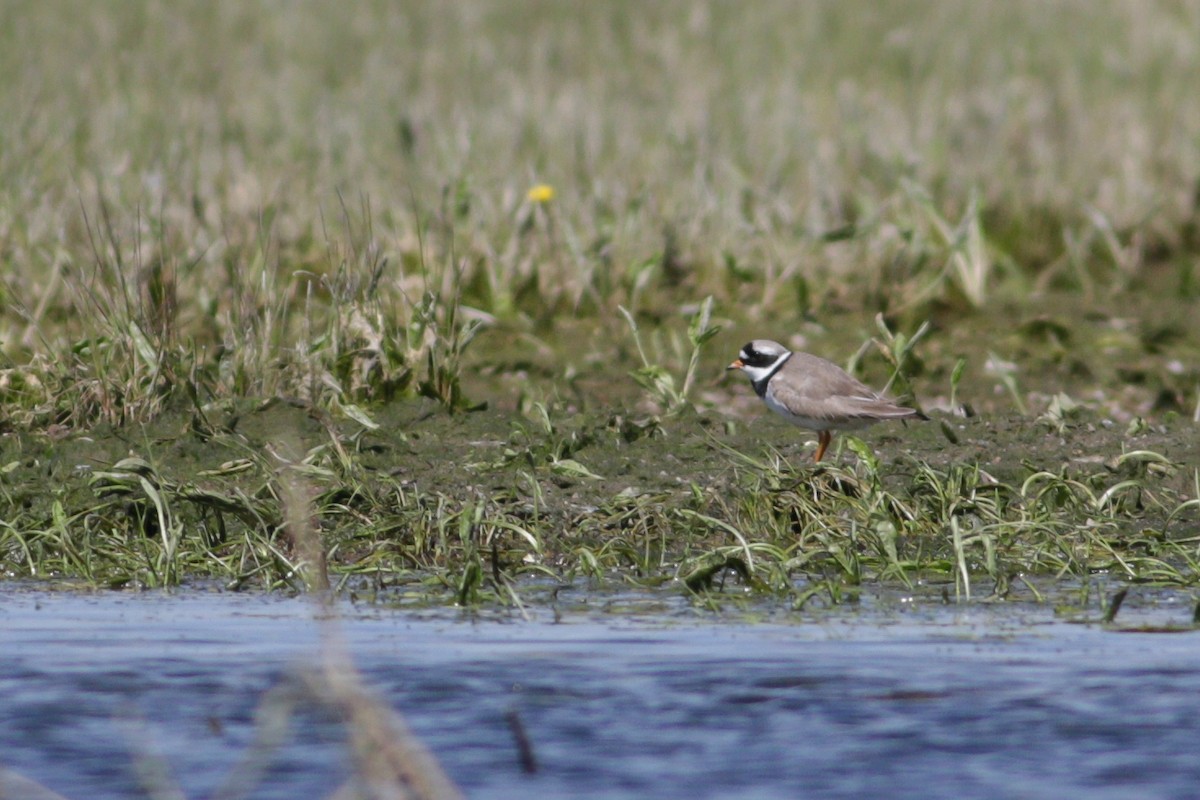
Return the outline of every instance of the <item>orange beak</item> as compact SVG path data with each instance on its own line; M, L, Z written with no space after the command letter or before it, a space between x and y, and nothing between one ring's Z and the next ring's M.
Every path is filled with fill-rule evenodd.
M743 361L739 358L730 363L726 368L727 370L738 369L743 369L745 365Z

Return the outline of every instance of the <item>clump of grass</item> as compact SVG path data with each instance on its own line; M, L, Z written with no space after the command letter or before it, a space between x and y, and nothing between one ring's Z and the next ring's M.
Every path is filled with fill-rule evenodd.
M642 365L631 375L639 386L668 414L677 412L688 405L688 397L693 385L703 346L720 332L720 326L711 325L713 299L710 295L700 305L689 321L687 335L688 363L681 379L677 379L669 370L648 357L637 323L632 313L621 306L620 311L628 322Z
M902 332L893 332L881 314L877 314L875 318L876 327L881 336L866 341L848 365L850 372L855 371L858 361L872 345L886 360L890 367L890 375L881 392L885 394L894 393L898 394L904 402L916 402L909 379L916 346L932 329L928 321L923 322L910 337ZM893 388L898 384L899 389Z
M101 223L89 223L93 267L62 282L71 291L74 323L63 331L35 330L51 349L61 348L56 360L38 358L7 373L7 416L25 427L57 425L76 430L100 422L119 424L152 420L175 402L189 402L199 408L228 398L288 396L337 412L364 415L357 404L422 393L454 411L472 406L461 390L462 356L489 319L462 306L456 270L436 270L426 259L424 245L419 243L411 265L422 287L413 298L401 283L383 280L392 267L375 236L367 203L358 228L346 209L343 239L326 241L326 264L319 270L291 269L278 262L267 241L258 249L236 253L249 267L229 270L231 303L225 308L214 298L207 329L189 339L180 319L178 297L190 290L178 275L193 271L196 265L163 265L170 241L159 242L152 253L145 253L139 240L128 246L106 201L99 201Z
M908 200L917 210L907 241L911 249L907 257L918 264L929 263L932 269L919 271L917 280L925 282L909 294L900 298L905 305L920 306L934 299L945 299L953 290L972 308L981 309L988 303L991 288L998 280L996 273L999 261L985 237L978 192L970 191L961 220L953 223L942 215L928 191L911 181L903 181L902 186Z
M1086 576L1093 572L1114 570L1130 580L1188 584L1197 580L1195 554L1152 527L1138 529L1134 519L1150 512L1165 526L1191 500L1171 501L1139 479L1116 479L1107 471L1083 475L1038 472L1017 485L1002 483L976 467L941 470L919 462L907 476L889 475L885 481L878 462L859 440L852 449L858 457L853 466L823 466L810 474L795 471L782 462L766 463L743 458L753 478L735 510L735 524L787 555L785 571L776 577L776 589L787 591L798 573L823 581L833 578L849 585L878 580L911 581L940 574L953 581L960 598L977 596L973 586L978 574L1005 588L1013 575L1033 573Z

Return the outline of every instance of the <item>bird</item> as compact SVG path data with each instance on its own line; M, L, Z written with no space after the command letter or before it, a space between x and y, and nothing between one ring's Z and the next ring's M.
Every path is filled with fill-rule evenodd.
M830 361L810 354L791 351L775 341L761 339L752 341L742 347L737 358L727 366L727 370L741 370L747 375L755 391L770 409L794 425L814 431L819 435L814 461L819 463L832 439L832 431L863 428L882 420L929 419L921 411L903 406L870 388Z

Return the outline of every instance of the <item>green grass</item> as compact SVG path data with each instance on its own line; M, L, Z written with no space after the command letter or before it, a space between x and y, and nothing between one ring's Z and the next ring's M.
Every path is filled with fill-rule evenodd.
M122 438L59 449L42 442L4 468L3 501L8 510L0 541L10 572L35 577L67 576L106 586L161 586L206 576L230 586L305 590L317 565L321 585L383 599L421 585L428 596L467 605L490 601L519 605L522 579L585 580L648 587L675 581L700 595L731 579L764 594L796 599L816 585L846 590L868 582L947 582L959 597L1004 596L1014 581L1031 574L1083 578L1096 573L1161 585L1195 585L1200 551L1193 535L1200 470L1150 449L1127 452L1103 464L1082 459L1051 470L1034 466L1055 459L1052 443L996 476L971 459L945 460L932 423L894 436L914 440L886 458L859 438L845 436L833 461L815 467L754 442L752 435L715 433L708 418L686 412L643 428L612 416L566 418L547 408L541 425L489 411L451 418L432 405L393 404L404 414L374 428L315 418L302 407L278 403L233 411L205 434L186 415L142 431L140 442ZM320 532L323 550L300 548L288 532L302 522ZM146 453L106 463L95 451L128 446ZM987 435L983 421L960 426L964 440ZM303 500L312 513L298 522L293 511ZM662 469L671 463L691 465L671 475ZM677 461L660 457L668 447Z
M295 469L310 483L332 584L381 591L411 581L459 602L520 602L517 576L679 583L703 593L730 577L803 604L865 581L948 580L960 597L1000 594L1024 573L1083 575L1100 569L1133 580L1194 583L1197 453L1190 418L1200 406L1200 348L1191 332L1200 273L1196 186L1200 184L1200 4L911 3L761 4L354 3L352 7L125 3L11 3L0 12L0 563L11 576L69 576L100 585L161 585L211 575L237 586L301 587L305 557L288 544L284 473ZM779 429L739 427L760 409L745 387L718 377L740 344L761 335L815 350L928 409L969 409L984 415L963 428L955 416L887 435L879 450L847 437L840 462L815 471L771 453Z

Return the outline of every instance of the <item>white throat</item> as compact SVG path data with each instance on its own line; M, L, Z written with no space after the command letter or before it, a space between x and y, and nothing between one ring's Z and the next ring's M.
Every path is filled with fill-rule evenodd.
M749 378L752 383L757 384L770 378L783 364L792 354L789 352L785 352L772 362L765 366L754 366L746 365L742 368Z

